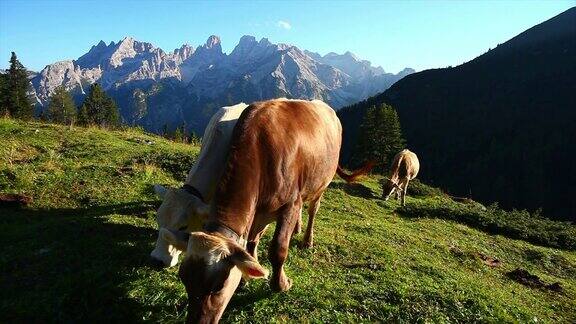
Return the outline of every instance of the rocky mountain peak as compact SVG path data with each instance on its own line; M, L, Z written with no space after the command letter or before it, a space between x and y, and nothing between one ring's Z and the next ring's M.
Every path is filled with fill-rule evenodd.
M349 51L346 51L343 55L343 56L351 59L356 61L360 61L358 57L356 55ZM369 62L367 61L362 61L365 62Z
M259 45L268 46L273 44L267 39L269 38L263 38L259 41Z
M232 56L244 54L248 52L258 44L254 36L246 35L245 35L241 37L239 42L234 49L231 54Z
M206 49L219 48L221 49L221 42L219 37L215 35L211 35L207 40L204 46Z
M307 51L309 50L304 50L304 53L313 59L317 61L320 61L322 58L323 57L319 54L315 52Z
M249 35L245 35L241 37L237 46L245 46L245 45L257 43L256 38L253 36Z
M272 50L269 48L274 45L265 38L263 38L259 41L256 41L255 36L245 35L240 40L238 44L234 49L229 56L230 60L242 64L241 60L245 61L254 61L260 59L262 55L267 55L265 54Z
M195 52L191 57L194 57L202 61L206 61L206 60L210 61L221 58L226 55L222 51L221 43L219 36L211 35L207 40L204 45L197 48Z
M189 58L194 52L194 47L188 44L185 44L180 47L181 48L176 49L173 51L173 55L178 57L181 61L183 61Z
M404 68L403 70L398 73L398 74L403 76L417 72L413 69L411 68Z
M135 40L134 38L130 36L126 36L118 43L120 46L124 45L128 46L132 44Z

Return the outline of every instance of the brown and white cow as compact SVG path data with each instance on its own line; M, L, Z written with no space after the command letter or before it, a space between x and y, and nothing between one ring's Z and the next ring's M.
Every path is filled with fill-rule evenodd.
M233 130L240 115L248 105L240 103L233 106L220 108L211 119L206 128L202 141L201 149L198 160L192 167L182 188L165 188L159 185L154 186L155 191L163 201L157 212L157 221L159 228L189 232L201 230L204 220L189 206L199 200L206 203L211 201L222 173L224 169ZM178 257L183 249L179 249L159 235L154 249L151 254L152 261L158 266L175 266L178 261Z
M401 198L402 206L405 206L405 198L409 181L415 178L419 171L420 166L419 161L415 153L412 152L407 149L404 149L395 156L391 166L389 178L388 178L383 187L383 191L382 198L386 200L397 190L397 198Z
M273 269L270 285L274 291L287 291L293 283L286 275L283 268L288 252L291 236L297 225L304 203L308 202L309 221L304 238L304 246L313 246L313 223L323 194L336 173L343 174L338 168L338 161L341 144L342 128L334 110L321 101L309 101L281 99L255 103L246 108L234 129L227 165L211 205L199 203L190 207L207 218L203 232L192 232L186 241L179 232L161 229L161 236L179 246L187 245L187 255L180 267L179 274L188 292L188 322L212 323L219 320L242 276L246 278L265 278L269 273L257 262L257 244L268 224L276 221L276 229L270 245L268 256Z
M154 190L163 201L157 212L157 221L159 228L164 228L170 230L177 230L189 232L201 230L204 219L189 206L199 199L203 202L210 203L225 165L233 130L241 113L248 105L241 103L233 106L222 107L214 114L206 128L202 141L201 149L198 160L192 167L182 188L166 188L160 185L155 185ZM185 246L181 249L164 239L159 233L155 247L151 254L152 261L157 267L172 266L177 264L179 255L185 250ZM348 175L338 166L338 175L348 182L354 182L362 175L369 172L375 163L370 163ZM295 233L300 233L301 223L300 217Z

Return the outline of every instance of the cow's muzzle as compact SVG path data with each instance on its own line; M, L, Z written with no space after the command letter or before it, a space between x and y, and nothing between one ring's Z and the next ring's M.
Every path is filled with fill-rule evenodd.
M168 267L163 261L151 256L150 259L150 266L153 268L159 270Z

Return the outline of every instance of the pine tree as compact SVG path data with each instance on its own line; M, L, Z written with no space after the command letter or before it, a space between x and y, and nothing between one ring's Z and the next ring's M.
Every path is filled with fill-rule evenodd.
M188 143L194 146L200 146L201 144L201 139L194 131L190 131L188 139Z
M374 106L368 109L361 126L359 142L356 147L353 162L359 164L367 160L374 160L378 165L375 171L383 172L387 169L394 155L405 147L405 141L402 135L400 123L397 113L394 108L385 104L378 107Z
M88 114L86 106L84 104L78 109L77 114L77 121L79 125L81 125L85 126L89 125L91 121L89 117L88 118Z
M8 98L8 75L3 73L0 73L0 117L6 116L9 115L8 104L9 103Z
M47 116L50 121L63 124L72 125L76 119L76 108L73 99L63 86L58 86L55 90L54 94L52 96L48 107Z
M15 118L29 119L34 117L34 107L28 97L28 92L30 85L28 78L26 69L24 67L18 60L16 55L13 51L10 61L10 67L8 72L6 88L7 88L7 94L6 94L8 113Z
M173 136L173 140L180 143L184 141L184 134L183 130L184 126L180 127L177 127L174 132Z
M169 138L168 126L166 123L163 125L162 132L162 136L166 138Z
M99 84L96 83L91 86L89 94L86 97L78 113L78 122L84 125L96 125L104 127L115 127L119 126L120 119L118 110L116 105L112 98L109 97L104 91Z
M120 117L118 109L115 102L111 97L107 96L105 97L107 97L105 101L105 124L106 122L105 126L112 127L114 128L120 126Z

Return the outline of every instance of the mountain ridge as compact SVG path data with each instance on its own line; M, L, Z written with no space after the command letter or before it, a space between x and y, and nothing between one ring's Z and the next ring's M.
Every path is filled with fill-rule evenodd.
M124 121L129 124L142 126L148 130L158 132L166 125L171 129L184 124L188 130L202 132L210 116L216 108L241 102L250 102L279 97L325 100L336 109L368 97L385 89L398 80L415 71L408 68L397 74L387 73L380 67L374 67L369 61L361 60L349 51L341 55L330 52L324 56L287 44L273 44L266 37L257 41L254 36L246 35L241 37L238 43L229 54L223 53L220 38L212 34L203 44L196 47L186 44L171 51L165 51L151 43L139 41L128 36L117 42L112 41L107 44L102 40L77 59L61 61L48 65L31 80L39 108L45 107L57 86L64 86L80 102L90 85L97 82L117 101Z

